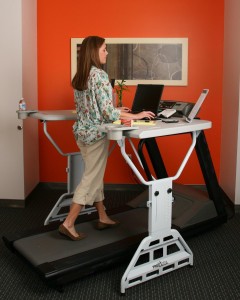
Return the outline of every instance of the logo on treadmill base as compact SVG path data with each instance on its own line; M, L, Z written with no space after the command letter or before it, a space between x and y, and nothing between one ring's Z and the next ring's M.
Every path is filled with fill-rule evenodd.
M161 268L163 266L167 265L169 263L166 261L159 261L158 263L152 266L154 268L152 269Z

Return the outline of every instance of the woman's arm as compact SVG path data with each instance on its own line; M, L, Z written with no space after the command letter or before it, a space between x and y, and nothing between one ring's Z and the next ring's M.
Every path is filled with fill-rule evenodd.
M155 117L155 114L153 112L149 111L145 111L135 114L121 110L120 117L120 119L124 118L125 119L132 119L134 120L146 118L151 119Z
M120 119L124 118L127 119L139 119L146 118L151 119L155 117L155 114L150 111L144 111L140 113L136 114L134 114L130 112L131 110L127 107L121 107L117 108L119 109L121 113L120 115Z

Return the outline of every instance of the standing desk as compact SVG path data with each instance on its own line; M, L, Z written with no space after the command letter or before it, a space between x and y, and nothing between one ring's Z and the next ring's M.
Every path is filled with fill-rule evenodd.
M193 265L193 254L179 232L171 227L172 201L172 184L181 174L193 150L200 133L204 130L211 128L211 122L207 121L195 120L190 124L181 120L176 124L167 124L157 121L155 126L144 126L136 124L138 128L129 128L111 124L106 124L101 127L103 131L107 132L109 139L116 141L120 148L122 155L141 182L148 187L148 195L147 208L140 208L117 214L116 218L120 220L120 226L105 232L98 232L92 228L91 222L84 222L80 224L80 229L90 234L87 239L74 243L59 237L57 229L58 223L55 228L46 227L35 232L12 235L3 237L5 244L12 250L28 261L46 282L55 287L97 271L115 263L122 261L128 257L133 257L122 278L120 291L124 294L126 289L133 286L184 266ZM132 143L133 139L144 139L185 133L192 134L192 142L175 176L147 181L143 177L126 153L125 148L126 139L131 143L137 158L138 154ZM43 120L43 124L52 121L72 120L76 118L73 111L46 111L42 112L25 112L25 117L32 117Z

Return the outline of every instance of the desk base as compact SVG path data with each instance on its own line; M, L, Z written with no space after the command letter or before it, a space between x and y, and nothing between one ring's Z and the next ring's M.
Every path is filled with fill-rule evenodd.
M58 200L47 217L44 223L44 225L47 225L51 223L51 222L55 222L58 221L63 222L67 216L69 212L69 209L72 202L73 194L74 193L64 193ZM95 207L91 206L85 206L81 211L80 215L89 214L93 213L97 211Z
M145 282L154 278L188 265L193 265L193 256L192 252L178 231L172 229L167 236L148 236L144 238L139 246L132 259L122 278L121 283L121 293L125 293L126 289L141 283Z

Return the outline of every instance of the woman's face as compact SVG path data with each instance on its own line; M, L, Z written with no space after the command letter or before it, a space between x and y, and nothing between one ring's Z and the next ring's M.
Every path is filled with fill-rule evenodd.
M99 48L99 56L100 62L101 64L105 64L106 62L107 57L108 53L106 49L106 45L104 41L103 45Z

